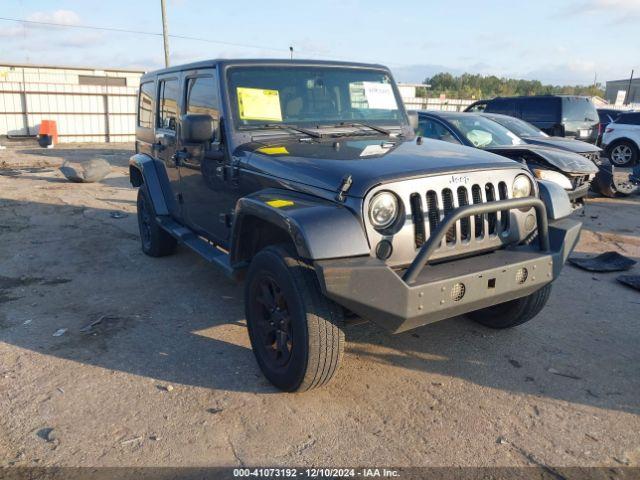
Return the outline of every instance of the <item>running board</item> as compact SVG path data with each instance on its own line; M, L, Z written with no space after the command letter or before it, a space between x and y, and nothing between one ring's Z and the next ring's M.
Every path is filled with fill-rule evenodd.
M235 270L231 267L228 254L222 251L210 243L200 237L190 229L180 224L167 216L157 216L156 220L161 228L162 228L174 237L180 243L185 245L209 262L221 268L227 276L235 278Z

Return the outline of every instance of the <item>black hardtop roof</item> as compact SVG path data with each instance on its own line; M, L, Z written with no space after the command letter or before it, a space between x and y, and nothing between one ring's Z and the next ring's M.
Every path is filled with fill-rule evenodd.
M355 62L302 59L212 59L174 66L149 72L142 76L142 80L159 75L167 73L216 67L223 67L235 65L242 66L259 65L296 66L317 66L350 67L389 70L386 66L378 64L372 64Z

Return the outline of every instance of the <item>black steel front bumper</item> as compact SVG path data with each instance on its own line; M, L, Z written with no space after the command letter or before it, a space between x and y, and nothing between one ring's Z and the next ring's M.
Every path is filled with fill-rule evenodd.
M568 218L548 223L544 204L536 198L520 198L461 207L446 217L422 247L412 264L406 269L394 270L376 258L364 257L317 261L315 267L324 294L341 305L362 317L374 321L395 334L427 324L529 295L556 278L578 239L582 223ZM493 252L427 266L430 257L441 243L449 228L462 218L515 208L533 207L536 211L538 234L537 242L531 245L507 246Z

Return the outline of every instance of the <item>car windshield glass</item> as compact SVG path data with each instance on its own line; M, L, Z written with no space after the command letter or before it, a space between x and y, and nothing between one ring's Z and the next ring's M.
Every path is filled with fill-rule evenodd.
M545 133L536 127L522 120L512 117L505 116L503 117L492 117L491 115L490 119L500 124L520 137L548 137Z
M487 118L473 115L465 116L461 115L457 117L448 119L475 147L482 148L501 146L519 145L524 143L519 137L501 125Z
M397 107L400 103L390 77L385 71L351 68L292 66L281 67L273 66L253 67L234 67L229 69L228 78L229 93L233 107L236 126L240 128L258 128L275 124L306 126L332 126L342 123L348 124L397 125L408 123L403 112Z
M594 105L588 98L580 97L565 97L563 100L563 121L584 122L595 122L599 121L598 113Z

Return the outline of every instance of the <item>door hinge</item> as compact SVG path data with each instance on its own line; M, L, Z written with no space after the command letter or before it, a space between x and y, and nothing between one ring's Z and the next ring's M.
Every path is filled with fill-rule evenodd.
M231 166L231 182L232 186L238 186L240 182L239 183L240 169L239 165L240 163L240 158L234 157L232 157Z

